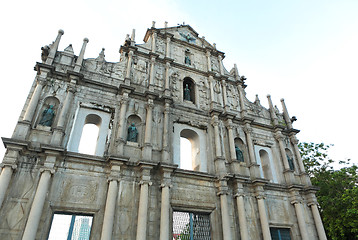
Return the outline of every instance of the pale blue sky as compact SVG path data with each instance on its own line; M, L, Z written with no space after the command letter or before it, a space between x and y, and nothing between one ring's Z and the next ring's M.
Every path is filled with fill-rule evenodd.
M36 61L40 61L40 48L54 40L60 27L65 31L59 49L63 50L71 42L77 55L84 37L90 38L85 57L90 58L97 57L102 47L106 48L106 61L118 61L119 57L118 51L127 33L131 33L133 27L136 31L136 42L141 43L146 29L151 27L151 21L156 20L156 27L163 27L166 20L171 27L184 22L190 25L202 36L212 43L216 43L219 50L226 53L225 66L229 71L236 62L240 73L247 77L247 95L252 102L257 93L263 105L267 106L266 94L271 94L274 102L281 109L279 98L285 98L289 113L298 117L293 126L301 130L297 137L302 141L310 141L336 144L331 153L332 158L337 159L351 158L358 163L358 156L355 144L358 133L356 125L358 116L357 110L358 22L358 1L349 0L333 1L326 0L296 1L292 0L214 1L172 1L168 0L140 1L35 1L23 1L2 1L0 8L0 18L2 55L1 60L2 86L0 90L0 107L2 114L0 121L0 136L10 137L35 75L33 68ZM4 152L4 148L0 147L0 157Z

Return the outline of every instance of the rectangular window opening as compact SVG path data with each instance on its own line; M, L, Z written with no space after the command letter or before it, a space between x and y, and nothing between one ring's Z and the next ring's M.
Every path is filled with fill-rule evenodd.
M93 216L89 215L76 214L64 213L54 213L49 234L48 240L89 240L93 218Z
M191 212L187 212L173 211L173 240L211 240L210 216L209 214L197 213Z
M291 240L290 233L290 229L288 228L277 228L271 227L270 230L272 240Z

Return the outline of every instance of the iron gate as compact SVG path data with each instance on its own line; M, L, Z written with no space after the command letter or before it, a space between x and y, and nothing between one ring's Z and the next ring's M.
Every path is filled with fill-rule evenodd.
M201 214L190 212L184 212L174 211L173 214L173 240L211 240L210 227L210 216L207 214Z

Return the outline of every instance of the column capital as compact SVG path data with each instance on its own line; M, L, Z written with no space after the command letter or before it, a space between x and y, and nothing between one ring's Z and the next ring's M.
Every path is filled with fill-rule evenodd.
M296 145L300 142L299 141L295 135L290 135L290 137L291 143Z
M161 182L160 188L166 188L164 187L172 188L172 184L171 184L168 182L163 182L162 184Z
M48 171L51 173L49 174L54 174L55 172L55 170L54 169L46 168L41 168L39 169L40 173L46 172L44 171Z
M146 105L148 109L153 109L154 107L154 103L153 99L148 99L147 104Z
M260 193L261 194L256 194L255 196L257 200L264 199L266 199L266 196L265 195Z
M318 200L314 200L309 202L306 204L310 207L313 205L317 205L318 206L319 205L317 201Z
M107 178L107 182L115 181L119 183L121 179L117 177L113 177L111 176Z
M275 132L274 135L275 139L278 141L283 141L284 140L284 136L281 132L281 130L280 132L279 130Z
M252 127L244 125L246 126L243 127L243 131L247 134L252 134L253 130Z
M0 169L7 167L9 167L13 169L14 170L15 170L17 169L17 165L15 164L4 163L0 163Z
M234 194L234 196L235 198L240 197L244 197L247 195L241 192L238 192Z
M148 180L141 180L139 183L139 185L143 185L146 184L150 186L152 185L152 182Z

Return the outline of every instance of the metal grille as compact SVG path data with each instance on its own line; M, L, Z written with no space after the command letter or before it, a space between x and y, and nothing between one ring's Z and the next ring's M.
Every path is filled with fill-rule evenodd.
M173 214L173 240L211 240L210 227L210 218L208 214L201 214L189 212L182 212L174 211Z
M270 228L271 236L272 240L291 240L290 233L290 229L280 228Z

